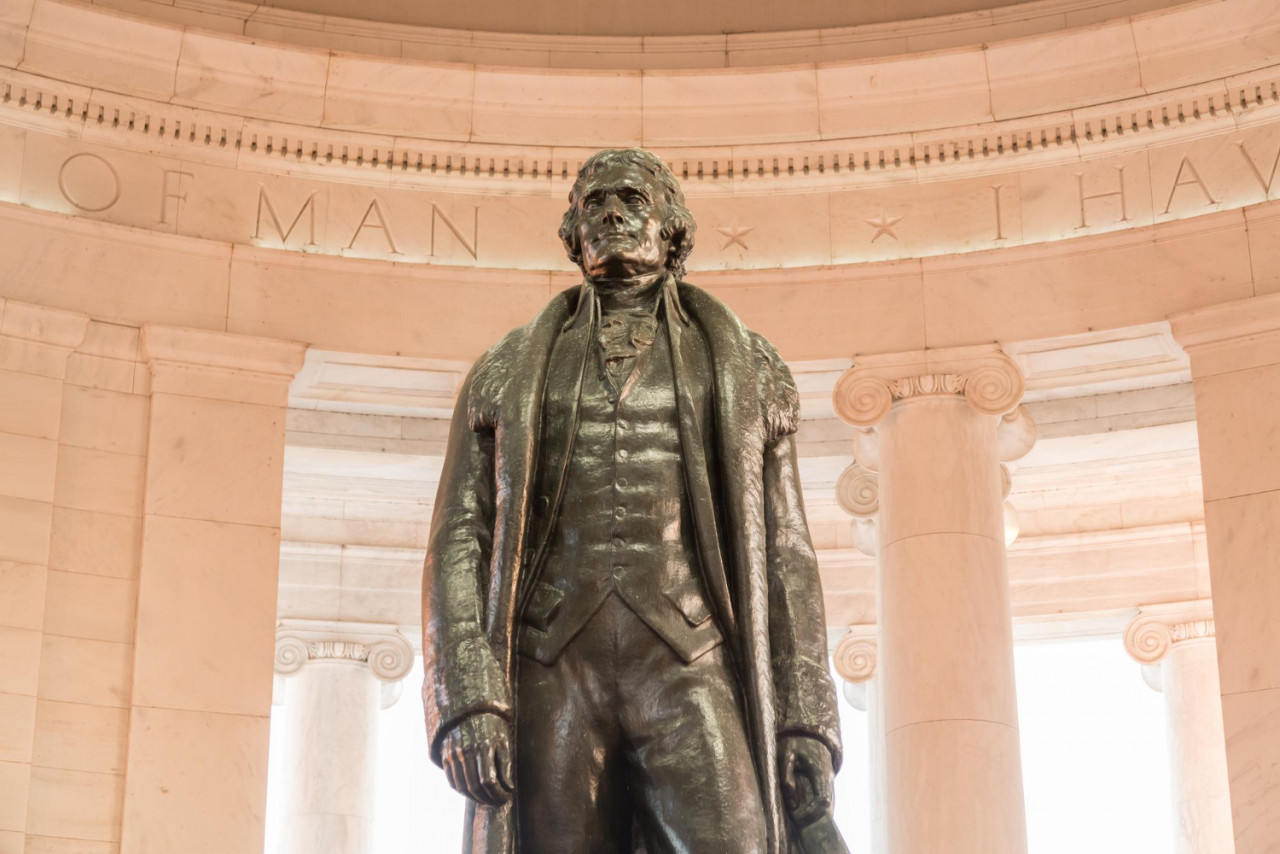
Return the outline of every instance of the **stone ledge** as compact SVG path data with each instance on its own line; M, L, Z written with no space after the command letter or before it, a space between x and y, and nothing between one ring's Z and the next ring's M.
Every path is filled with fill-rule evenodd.
M751 68L640 71L523 69L347 55L188 29L58 0L36 0L29 23L12 22L13 50L0 53L0 63L50 79L220 113L313 126L398 136L475 144L554 146L641 144L651 147L790 144L967 126L1098 105L1251 74L1280 60L1266 48L1268 34L1280 29L1280 14L1259 12L1256 0L1202 2L1090 26L970 47L859 62L809 62ZM1055 129L1022 127L1008 139L990 130L978 139L944 140L965 153L1075 140L1059 123ZM1216 109L1203 94L1196 103L1162 104L1152 120L1185 122ZM1111 109L1096 116L1086 134L1122 135L1146 124L1146 113L1103 126L1115 118ZM404 151L409 164L439 165L449 147L437 145L425 152ZM844 166L881 160L877 148L865 152L831 151ZM739 151L720 164L704 163L704 173L731 174L751 152ZM1233 104L1249 101L1258 83L1249 79L1228 97ZM149 44L145 58L121 55L118 44ZM899 144L891 155L898 163L924 156ZM297 147L299 130L277 125L280 137ZM774 164L755 156L747 171L763 172ZM531 162L525 172L556 175L558 164L536 170ZM228 128L215 126L208 135L221 144ZM320 139L319 156L329 155L328 139Z
M306 345L296 342L246 335L164 326L145 322L141 328L140 351L144 359L154 366L158 363L191 367L250 372L262 376L276 377L289 383L303 364Z

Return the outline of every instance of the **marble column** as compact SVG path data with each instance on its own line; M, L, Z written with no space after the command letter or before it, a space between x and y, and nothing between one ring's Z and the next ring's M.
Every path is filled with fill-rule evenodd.
M277 631L275 669L279 675L296 677L297 684L286 705L293 733L290 796L286 811L283 854L371 854L375 813L375 779L379 712L393 704L399 696L400 682L412 667L415 654L410 642L392 625L285 620Z
M883 705L877 673L877 631L875 626L855 626L838 642L833 654L834 666L843 683L843 694L849 705L868 714L869 775L871 836L871 854L888 854L885 750Z
M837 384L834 397L837 414L856 427L876 427L878 441L879 661L885 721L888 842L892 854L1025 854L1027 849L1015 688L1010 597L1006 572L1001 459L1027 452L1035 437L1030 418L1013 415L1024 389L1018 366L992 346L859 358ZM1002 424L1016 435L1001 438Z
M187 854L261 854L264 845L267 756L272 695L286 410L289 384L302 363L305 347L296 342L147 324L142 330L140 346L150 368L151 392L143 499L143 515L120 854L148 854L159 851Z
M1197 422L1222 709L1236 850L1241 854L1274 854L1280 835L1280 645L1280 620L1276 617L1280 593L1280 455L1280 292L1205 308L1171 318L1174 337L1190 356Z
M1232 829L1229 786L1211 602L1201 601L1144 607L1126 629L1124 640L1127 652L1142 665L1149 684L1163 692L1167 712L1174 806L1176 854L1232 854L1235 850Z

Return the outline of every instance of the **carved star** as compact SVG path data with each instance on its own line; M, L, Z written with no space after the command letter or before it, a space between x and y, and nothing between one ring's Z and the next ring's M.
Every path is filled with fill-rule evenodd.
M739 227L735 221L727 227L717 227L715 230L722 235L728 238L722 247L722 251L727 249L735 244L741 246L743 250L748 250L749 248L743 239L746 235L753 231L755 227Z
M894 227L904 218L904 215L888 216L882 208L878 217L874 219L864 220L868 225L872 226L875 230L870 242L875 242L881 235L887 235L895 240L899 240Z

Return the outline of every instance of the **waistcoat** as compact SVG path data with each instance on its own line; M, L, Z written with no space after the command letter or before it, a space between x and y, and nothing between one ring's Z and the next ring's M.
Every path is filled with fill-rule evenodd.
M615 390L607 379L599 349L593 341L577 406L577 422L558 515L550 531L544 567L526 609L520 633L520 652L545 664L552 664L569 641L584 627L608 596L615 594L687 663L720 644L723 637L711 614L699 575L694 527L685 487L673 370L665 319L660 318L655 340L639 357L621 389ZM544 431L573 430L574 389L547 385L544 407ZM538 466L545 473L551 465Z

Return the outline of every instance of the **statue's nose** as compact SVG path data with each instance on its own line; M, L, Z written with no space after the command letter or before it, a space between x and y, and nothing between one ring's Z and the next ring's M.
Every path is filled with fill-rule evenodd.
M603 206L602 221L607 224L620 225L624 221L622 204L615 198L609 198Z

